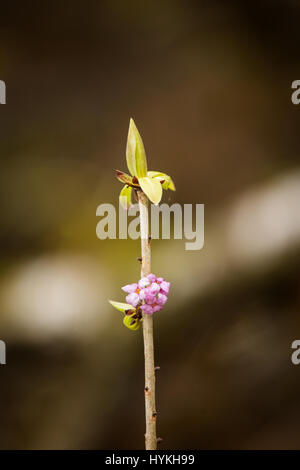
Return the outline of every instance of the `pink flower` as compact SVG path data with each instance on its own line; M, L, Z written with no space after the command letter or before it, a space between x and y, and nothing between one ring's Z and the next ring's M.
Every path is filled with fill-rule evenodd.
M144 288L148 286L149 286L150 282L148 278L146 277L142 277L138 283L138 285L140 288Z
M170 288L170 282L165 281L163 277L157 277L152 273L144 277L143 277L136 283L129 284L122 287L122 290L129 294L126 297L126 302L138 310L139 308L146 314L152 314L162 309L167 301Z
M126 296L126 302L134 307L136 307L140 300L139 295L136 293L130 293L130 294Z
M137 283L132 283L134 284L129 284L122 287L122 290L129 294L132 293L136 292L138 285Z
M162 281L160 285L161 291L161 292L167 295L169 294L170 286L170 282L164 281L163 282Z
M156 296L149 293L147 293L145 297L145 302L146 304L151 305L154 303L155 303L156 298L154 297Z
M145 299L147 292L147 288L143 289L140 289L139 295L140 299L141 300L145 300Z
M160 291L160 286L155 282L153 282L149 288L150 292L155 295Z
M162 309L162 306L158 305L154 305L156 306L152 307L153 313L154 313Z
M167 296L161 293L159 293L157 297L157 304L161 306L163 306L167 301Z
M152 282L155 282L156 280L156 276L154 274L150 274L146 277Z
M147 314L151 314L154 313L152 306L151 306L147 304L143 304L145 305L141 305L141 307L140 307L143 312L143 313Z

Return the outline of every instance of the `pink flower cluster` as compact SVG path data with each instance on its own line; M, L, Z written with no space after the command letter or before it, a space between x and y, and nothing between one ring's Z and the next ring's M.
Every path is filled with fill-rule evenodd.
M157 277L153 274L149 274L149 275L140 279L138 283L129 284L123 287L122 290L129 294L126 297L126 302L136 308L139 306L142 311L147 314L152 314L162 309L168 298L170 286L170 282L165 281L162 277Z

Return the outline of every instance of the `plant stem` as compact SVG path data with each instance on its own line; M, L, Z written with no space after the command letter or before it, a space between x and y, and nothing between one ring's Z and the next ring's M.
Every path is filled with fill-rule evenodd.
M153 315L148 315L143 313L143 331L144 349L145 371L145 413L146 421L145 444L146 450L157 450L156 423L155 388L154 351L153 334ZM148 197L141 191L138 189L137 194L139 204L140 216L141 248L141 255L142 259L141 266L141 276L147 276L151 271L151 251L149 235Z

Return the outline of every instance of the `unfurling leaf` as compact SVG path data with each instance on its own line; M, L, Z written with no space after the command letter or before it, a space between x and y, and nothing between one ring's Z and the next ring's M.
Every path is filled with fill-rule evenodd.
M174 183L171 177L170 176L170 180L168 188L169 190L176 191L176 188Z
M160 201L162 197L162 186L159 180L160 179L156 179L149 177L141 177L143 178L139 178L139 183L143 191L147 196L150 200L152 202L156 205L159 204Z
M119 200L122 207L126 210L128 210L132 204L131 203L131 198L132 188L129 186L125 185L122 189L120 193Z
M137 318L132 318L135 313L135 312L130 315L125 315L124 319L123 320L123 324L128 328L133 331L135 331L139 329L140 325L140 320Z
M126 184L133 184L132 181L133 178L129 175L119 170L115 170L116 172L116 176L118 180Z
M126 157L128 169L132 176L141 177L146 177L147 173L147 166L146 155L142 139L136 126L132 118L130 120L127 142L126 151Z
M156 171L148 171L147 174L147 176L154 178L158 178L162 179L162 178L166 179L167 178L165 177L170 178L169 176L162 172Z
M109 301L109 302L113 307L119 311L123 312L124 313L129 310L133 310L133 306L127 303L118 302L110 300Z
M162 172L154 171L148 171L147 174L147 176L151 177L158 180L163 181L162 185L163 189L167 190L169 189L173 191L177 190L176 189L173 181L171 177L168 175Z

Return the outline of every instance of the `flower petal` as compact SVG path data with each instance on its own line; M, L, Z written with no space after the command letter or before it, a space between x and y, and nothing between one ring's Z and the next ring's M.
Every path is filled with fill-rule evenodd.
M126 296L126 301L131 305L134 307L136 307L140 300L139 297L140 296L136 293L130 293L130 294Z
M154 313L161 310L162 308L162 306L160 305L154 305L156 306L152 307L153 313Z
M138 286L138 284L136 283L131 283L133 284L129 284L122 287L121 289L125 292L130 294L131 293L135 293Z
M143 305L140 307L143 312L143 313L147 314L151 314L153 313L153 309L151 305L143 304L145 305Z
M164 281L162 283L161 281L160 287L163 292L164 290L164 293L168 294L170 289L170 282Z
M143 277L139 280L138 284L140 288L144 288L148 286L149 286L150 282L150 281L147 277Z
M148 293L145 297L145 303L149 305L150 305L154 304L156 300L155 295L149 294Z
M160 286L160 285L154 282L153 282L149 288L150 292L155 295L159 292L161 287Z
M141 289L139 293L139 296L140 300L144 300L146 296L146 289Z
M162 306L166 303L168 299L167 296L161 293L159 293L157 297L157 304L161 306Z

